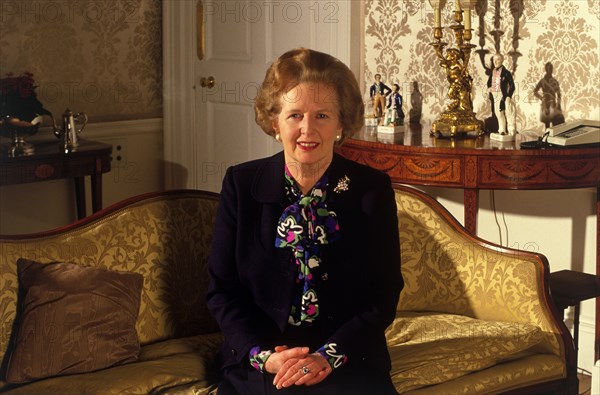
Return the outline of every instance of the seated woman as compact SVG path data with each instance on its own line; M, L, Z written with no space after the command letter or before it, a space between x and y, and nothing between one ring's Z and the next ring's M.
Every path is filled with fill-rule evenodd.
M364 122L364 107L357 81L348 67L330 55L302 48L283 53L269 68L255 104L256 120L263 130L282 144L283 151L273 156L230 167L224 177L209 265L210 283L206 302L226 337L221 353L224 378L218 389L219 395L236 394L397 394L389 377L390 361L383 331L393 321L403 282L400 271L399 237L394 193L387 175L334 154L334 147L360 129Z

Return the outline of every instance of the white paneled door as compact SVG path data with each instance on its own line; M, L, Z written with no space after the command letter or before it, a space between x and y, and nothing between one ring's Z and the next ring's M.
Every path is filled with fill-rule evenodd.
M348 64L352 50L350 32L352 1L317 1L309 0L281 1L165 0L163 11L164 75L165 105L165 158L167 166L166 185L171 188L180 187L219 191L223 175L228 166L248 160L266 156L281 150L280 144L264 133L254 122L254 98L270 63L279 55L292 48L302 46L330 53Z

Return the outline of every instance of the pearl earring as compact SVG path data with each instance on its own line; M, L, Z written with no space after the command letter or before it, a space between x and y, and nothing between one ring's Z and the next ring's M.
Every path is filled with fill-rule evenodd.
M335 141L340 141L342 137L341 135L336 135L335 137Z
M277 141L281 142L281 137L279 133L276 133L275 138Z

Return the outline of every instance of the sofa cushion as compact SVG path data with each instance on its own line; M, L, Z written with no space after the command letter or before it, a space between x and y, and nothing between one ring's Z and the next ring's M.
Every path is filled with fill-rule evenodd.
M17 263L18 276L21 289L14 351L10 356L6 378L8 382L21 383L51 376L95 371L121 363L136 360L139 352L139 344L135 328L139 307L143 278L140 274L105 270L68 263L52 263L44 264L20 258Z
M396 388L400 393L429 385L436 384L457 378L472 372L481 370L502 362L523 357L531 354L528 350L540 342L543 335L540 329L533 325L507 322L497 322L480 320L464 316L439 313L401 312L386 332L386 336L392 361L392 378Z
M223 336L220 332L177 339L172 339L141 347L138 360L132 363L112 367L91 373L54 377L30 383L7 390L6 395L26 395L35 394L58 395L82 395L158 394L165 395L198 394L205 395L216 393L216 384L220 376L217 353L223 341Z
M423 387L403 393L407 395L443 395L448 394L481 395L523 393L541 393L533 391L525 392L518 390L524 387L564 379L566 375L566 367L561 358L551 354L534 354L521 358L501 363L480 371L475 372L432 386ZM547 394L561 394L568 393L564 391L548 391Z

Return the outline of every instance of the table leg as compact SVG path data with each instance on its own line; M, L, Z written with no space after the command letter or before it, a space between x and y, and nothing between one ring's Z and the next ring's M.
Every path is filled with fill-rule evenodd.
M577 303L574 307L574 315L573 328L574 336L573 334L575 349L575 360L578 364L578 356L579 328L580 307L580 303Z
M600 185L596 190L596 283L600 284ZM596 298L596 340L594 343L594 366L600 358L600 302L599 298Z
M91 175L92 202L92 212L96 212L102 209L102 173L96 173Z
M77 212L77 218L80 219L84 218L86 215L87 210L86 210L85 187L85 182L84 177L74 177L75 189L76 200Z
M479 192L478 189L464 189L464 219L465 227L468 231L474 235L477 235L477 224L478 202L478 196Z

